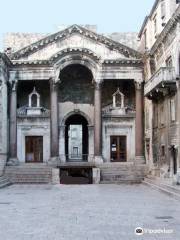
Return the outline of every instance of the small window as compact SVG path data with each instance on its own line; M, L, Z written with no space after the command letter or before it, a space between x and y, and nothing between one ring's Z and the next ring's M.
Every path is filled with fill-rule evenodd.
M164 112L165 114L164 110L164 106L163 103L160 107L160 121L161 125L164 125L165 123L165 116Z
M149 127L149 111L147 107L145 113L146 113L145 118L146 129L149 129L150 125Z
M153 19L154 25L154 34L156 37L157 31L157 16L155 15Z
M166 66L168 67L172 67L173 65L172 61L172 57L169 57L166 61Z
M162 0L161 5L161 18L164 19L166 15L166 9L165 2L166 1Z
M165 146L163 144L161 147L161 156L164 157L165 157Z
M144 33L144 42L145 48L147 51L148 46L147 48L147 30L145 30Z
M175 99L174 98L170 100L170 111L171 121L175 121L176 120L175 111Z

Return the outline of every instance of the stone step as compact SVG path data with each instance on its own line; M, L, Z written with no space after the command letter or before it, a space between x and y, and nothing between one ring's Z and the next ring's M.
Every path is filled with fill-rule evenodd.
M160 191L178 200L180 200L180 186L175 186L168 184L160 182L157 182L157 179L155 180L147 178L145 178L143 182L143 184L144 184Z
M52 168L48 166L44 165L36 165L30 164L32 165L24 165L9 167L6 168L5 173L9 178L12 183L50 183L52 180Z
M116 181L114 180L108 181L110 180L104 180L99 183L102 184L139 184L143 181L140 179L135 179L131 180L130 179L126 180L120 180Z
M16 179L11 179L12 183L17 184L15 183L20 183L24 184L29 183L34 184L32 183L37 184L35 183L40 184L44 184L42 183L47 184L52 182L48 179L41 178L43 179L40 178L36 179L29 178L31 179L25 178L14 178Z
M0 188L3 188L7 186L11 185L11 184L8 178L4 176L1 176L0 179Z
M100 168L101 183L119 183L123 182L136 183L140 183L144 178L146 171L144 170L146 170L145 166L139 166L132 164L116 164L112 163L114 164L106 164L99 166Z
M51 169L45 169L41 168L43 169L39 168L38 169L34 168L30 169L31 168L27 169L29 168L18 168L12 169L6 168L6 170L5 171L10 173L11 172L35 172L39 173L44 172L51 172Z

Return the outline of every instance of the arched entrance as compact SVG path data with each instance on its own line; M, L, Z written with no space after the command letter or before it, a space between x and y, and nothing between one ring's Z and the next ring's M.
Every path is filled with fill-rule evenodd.
M79 114L74 114L72 115L66 119L65 124L65 147L66 161L75 162L84 161L88 161L88 123L85 117Z

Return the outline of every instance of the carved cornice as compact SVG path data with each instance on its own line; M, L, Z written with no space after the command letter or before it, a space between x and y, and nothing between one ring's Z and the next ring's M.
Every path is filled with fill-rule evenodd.
M98 55L97 55L92 51L86 48L68 48L64 49L53 55L49 60L50 63L52 63L56 61L58 60L56 59L62 58L67 55L71 54L72 55L81 54L81 56L82 58L82 55L86 55L93 59L95 62L99 62L100 58Z
M127 57L136 58L140 58L141 54L135 50L128 47L118 42L112 40L102 35L100 35L80 26L76 25L72 25L71 27L67 28L64 30L51 35L44 38L10 55L12 60L16 60L38 51L39 50L50 44L51 44L56 41L62 40L75 33L78 33L90 39L95 41L106 45L109 49L118 51L122 54Z
M30 66L31 65L35 66L33 65L48 65L50 64L49 60L13 60L12 63L12 65L17 66L26 65Z
M16 66L29 65L27 66L33 65L31 66L38 65L46 65L51 66L56 59L58 59L58 57L65 56L65 52L64 54L56 56L56 54L50 58L50 60L14 60L12 62L13 65ZM143 62L142 59L106 59L101 63L104 65L117 65L130 66L143 66ZM91 54L87 53L92 59L92 56L97 63L100 59L95 53L94 56L91 52ZM73 51L69 51L73 54L79 53L83 54L83 52ZM84 54L85 56L85 53Z
M138 66L136 65L140 66L143 66L143 62L142 59L105 59L103 62L104 65L133 65Z
M180 23L180 6L179 6L173 15L168 22L163 30L158 37L158 38L152 47L150 52L150 56L151 54L152 56L157 49L162 43L163 42L166 40L168 34L170 34L170 33L176 26L179 21Z

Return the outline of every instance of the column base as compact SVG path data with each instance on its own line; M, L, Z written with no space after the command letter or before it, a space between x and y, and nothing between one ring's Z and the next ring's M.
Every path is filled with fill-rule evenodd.
M99 164L103 163L103 159L102 156L94 156L94 162L98 164Z
M59 163L59 157L51 157L48 161L47 163L48 165L53 167L57 167Z
M136 156L135 159L135 164L145 164L146 163L145 158L144 156Z
M9 158L7 162L7 166L18 166L19 165L19 161L18 158Z

